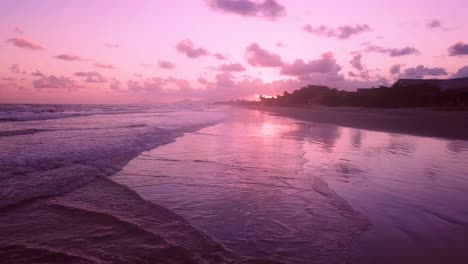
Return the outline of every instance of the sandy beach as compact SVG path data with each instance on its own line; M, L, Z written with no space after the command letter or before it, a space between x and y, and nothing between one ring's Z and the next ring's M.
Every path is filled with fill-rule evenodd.
M259 106L252 109L270 112L274 115L282 116L317 123L337 125L347 127L394 133L406 134L429 137L464 140L468 139L468 111L447 111L428 109L382 109L368 108L346 107L323 107L319 106L308 109L304 107L275 107Z

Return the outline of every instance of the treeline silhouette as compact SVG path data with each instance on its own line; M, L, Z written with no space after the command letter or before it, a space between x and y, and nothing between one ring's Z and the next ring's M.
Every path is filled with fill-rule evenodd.
M251 101L239 100L233 103L242 104L255 104L273 106L310 106L314 105L335 106L377 107L382 108L421 107L464 107L468 106L468 86L461 89L447 89L443 90L434 85L421 84L408 86L400 84L397 82L389 87L383 86L366 89L359 89L355 92L345 91L334 89L324 86L309 85L301 88L290 93L286 91L281 95L269 98L264 96L260 96L258 101Z

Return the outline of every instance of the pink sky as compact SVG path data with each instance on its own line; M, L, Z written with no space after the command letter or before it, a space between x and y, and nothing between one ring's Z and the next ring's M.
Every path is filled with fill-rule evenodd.
M392 83L399 78L437 78L468 77L468 26L466 22L467 1L458 0L440 1L382 1L240 0L145 1L107 1L17 0L0 2L0 103L146 103L169 102L185 99L202 100L218 100L250 98L260 94L273 95L296 89L307 84L320 84L346 90Z

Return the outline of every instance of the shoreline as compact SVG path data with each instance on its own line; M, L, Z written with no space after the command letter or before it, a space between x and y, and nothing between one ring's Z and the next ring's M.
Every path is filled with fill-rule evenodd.
M336 107L316 106L309 109L301 107L290 107L258 106L258 107L246 106L247 109L269 112L270 114L309 122L327 124L382 132L386 132L455 140L468 140L468 111L446 111L430 109L416 108L399 108L385 109L369 108L347 107Z

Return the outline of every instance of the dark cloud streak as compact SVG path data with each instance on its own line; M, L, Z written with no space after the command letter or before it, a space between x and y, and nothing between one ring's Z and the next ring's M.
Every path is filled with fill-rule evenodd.
M82 59L78 56L67 54L59 54L61 55L54 56L54 58L66 61L79 61Z
M270 19L274 19L286 15L286 10L284 6L279 3L275 0L264 0L260 2L256 1L244 0L208 0L209 6L214 10L226 12L235 14L243 16L250 16L265 17Z
M11 38L7 40L7 42L12 44L17 47L25 49L36 50L43 50L45 49L41 46L23 38Z
M322 25L314 28L311 24L306 24L302 29L307 32L318 36L322 36L332 38L332 37L340 39L347 39L354 35L366 32L372 30L370 26L366 24L348 25L341 26L337 28L330 28L326 26Z

